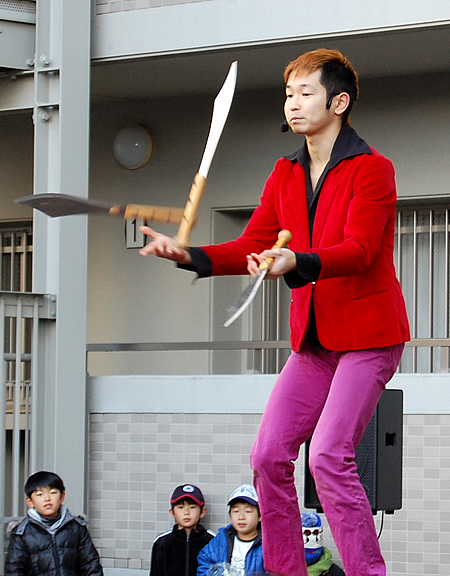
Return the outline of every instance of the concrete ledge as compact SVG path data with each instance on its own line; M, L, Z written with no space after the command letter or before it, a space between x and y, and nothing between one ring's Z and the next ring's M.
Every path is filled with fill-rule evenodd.
M390 383L388 387L402 389L404 392L404 414L450 414L450 374L396 374Z
M143 376L104 376L87 378L87 395L89 412L97 413L262 413L277 375L233 375L199 376ZM404 390L404 414L450 414L450 374L397 374L389 384L389 388L398 388Z
M138 413L262 413L277 375L230 375L196 376L143 376L111 376L89 377L87 381L88 404L90 412Z

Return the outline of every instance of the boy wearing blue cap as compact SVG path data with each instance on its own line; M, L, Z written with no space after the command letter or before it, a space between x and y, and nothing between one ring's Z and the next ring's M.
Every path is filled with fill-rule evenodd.
M197 571L197 556L200 550L214 537L214 533L205 529L200 523L207 511L203 495L199 487L189 484L185 484L175 488L172 494L170 514L175 520L175 524L171 530L161 534L156 538L152 546L150 576L195 576Z
M331 551L327 548L323 546L323 529L320 517L315 512L306 512L301 514L303 537L308 576L346 576L341 568L333 563Z
M213 569L215 565L219 566L228 565L235 576L262 576L268 574L264 569L260 522L261 518L256 491L252 485L244 484L236 489L231 495L228 501L230 519L231 523L227 526L220 529L216 537L204 548L199 552L197 576L205 576L216 573Z

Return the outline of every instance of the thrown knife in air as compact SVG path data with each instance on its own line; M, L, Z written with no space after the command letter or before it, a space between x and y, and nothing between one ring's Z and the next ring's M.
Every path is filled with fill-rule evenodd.
M174 239L181 248L185 248L189 247L189 237L193 226L198 216L198 210L206 185L206 181L209 169L229 112L233 98L235 89L237 74L237 60L231 64L226 80L214 101L212 118L208 138L198 172L194 179L184 211L183 218Z
M122 215L126 219L141 218L147 220L153 220L166 223L177 224L181 222L183 214L183 209L177 208L133 204L119 205L108 202L59 193L42 193L14 199L16 203L27 205L44 213L53 218L57 217L80 214L99 214Z
M211 163L229 113L234 94L237 76L237 60L231 64L228 74L220 91L214 101L212 118L208 137L200 166L190 190L189 198L184 209L180 208L141 205L135 204L119 205L97 200L83 198L76 196L58 193L48 193L36 194L19 198L14 202L29 206L53 217L81 214L88 214L103 213L113 215L123 215L125 219L141 218L148 221L152 220L166 223L179 224L179 229L174 238L180 247L184 248L188 247L190 234L198 218L198 210L206 185L206 180Z

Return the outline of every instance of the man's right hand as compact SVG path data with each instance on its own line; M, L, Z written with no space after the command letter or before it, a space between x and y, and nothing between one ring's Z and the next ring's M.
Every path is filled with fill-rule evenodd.
M179 247L173 238L159 233L147 226L141 226L140 231L153 239L150 243L143 247L139 252L142 256L154 255L158 257L167 259L175 262L179 264L192 264L192 260L190 254L184 249Z

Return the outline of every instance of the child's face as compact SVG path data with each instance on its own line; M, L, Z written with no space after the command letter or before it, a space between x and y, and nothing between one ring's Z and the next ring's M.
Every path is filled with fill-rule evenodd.
M177 523L180 530L181 529L195 529L200 519L204 517L206 513L206 507L202 508L193 501L194 500L186 499L176 503L170 511L171 514Z
M230 507L230 517L233 528L237 531L238 537L242 540L251 540L258 535L258 524L261 519L258 507L246 502L237 502Z
M29 498L26 498L26 502L30 508L34 508L41 516L48 518L55 517L58 513L59 509L65 498L65 493L62 493L58 488L43 487L34 491Z

